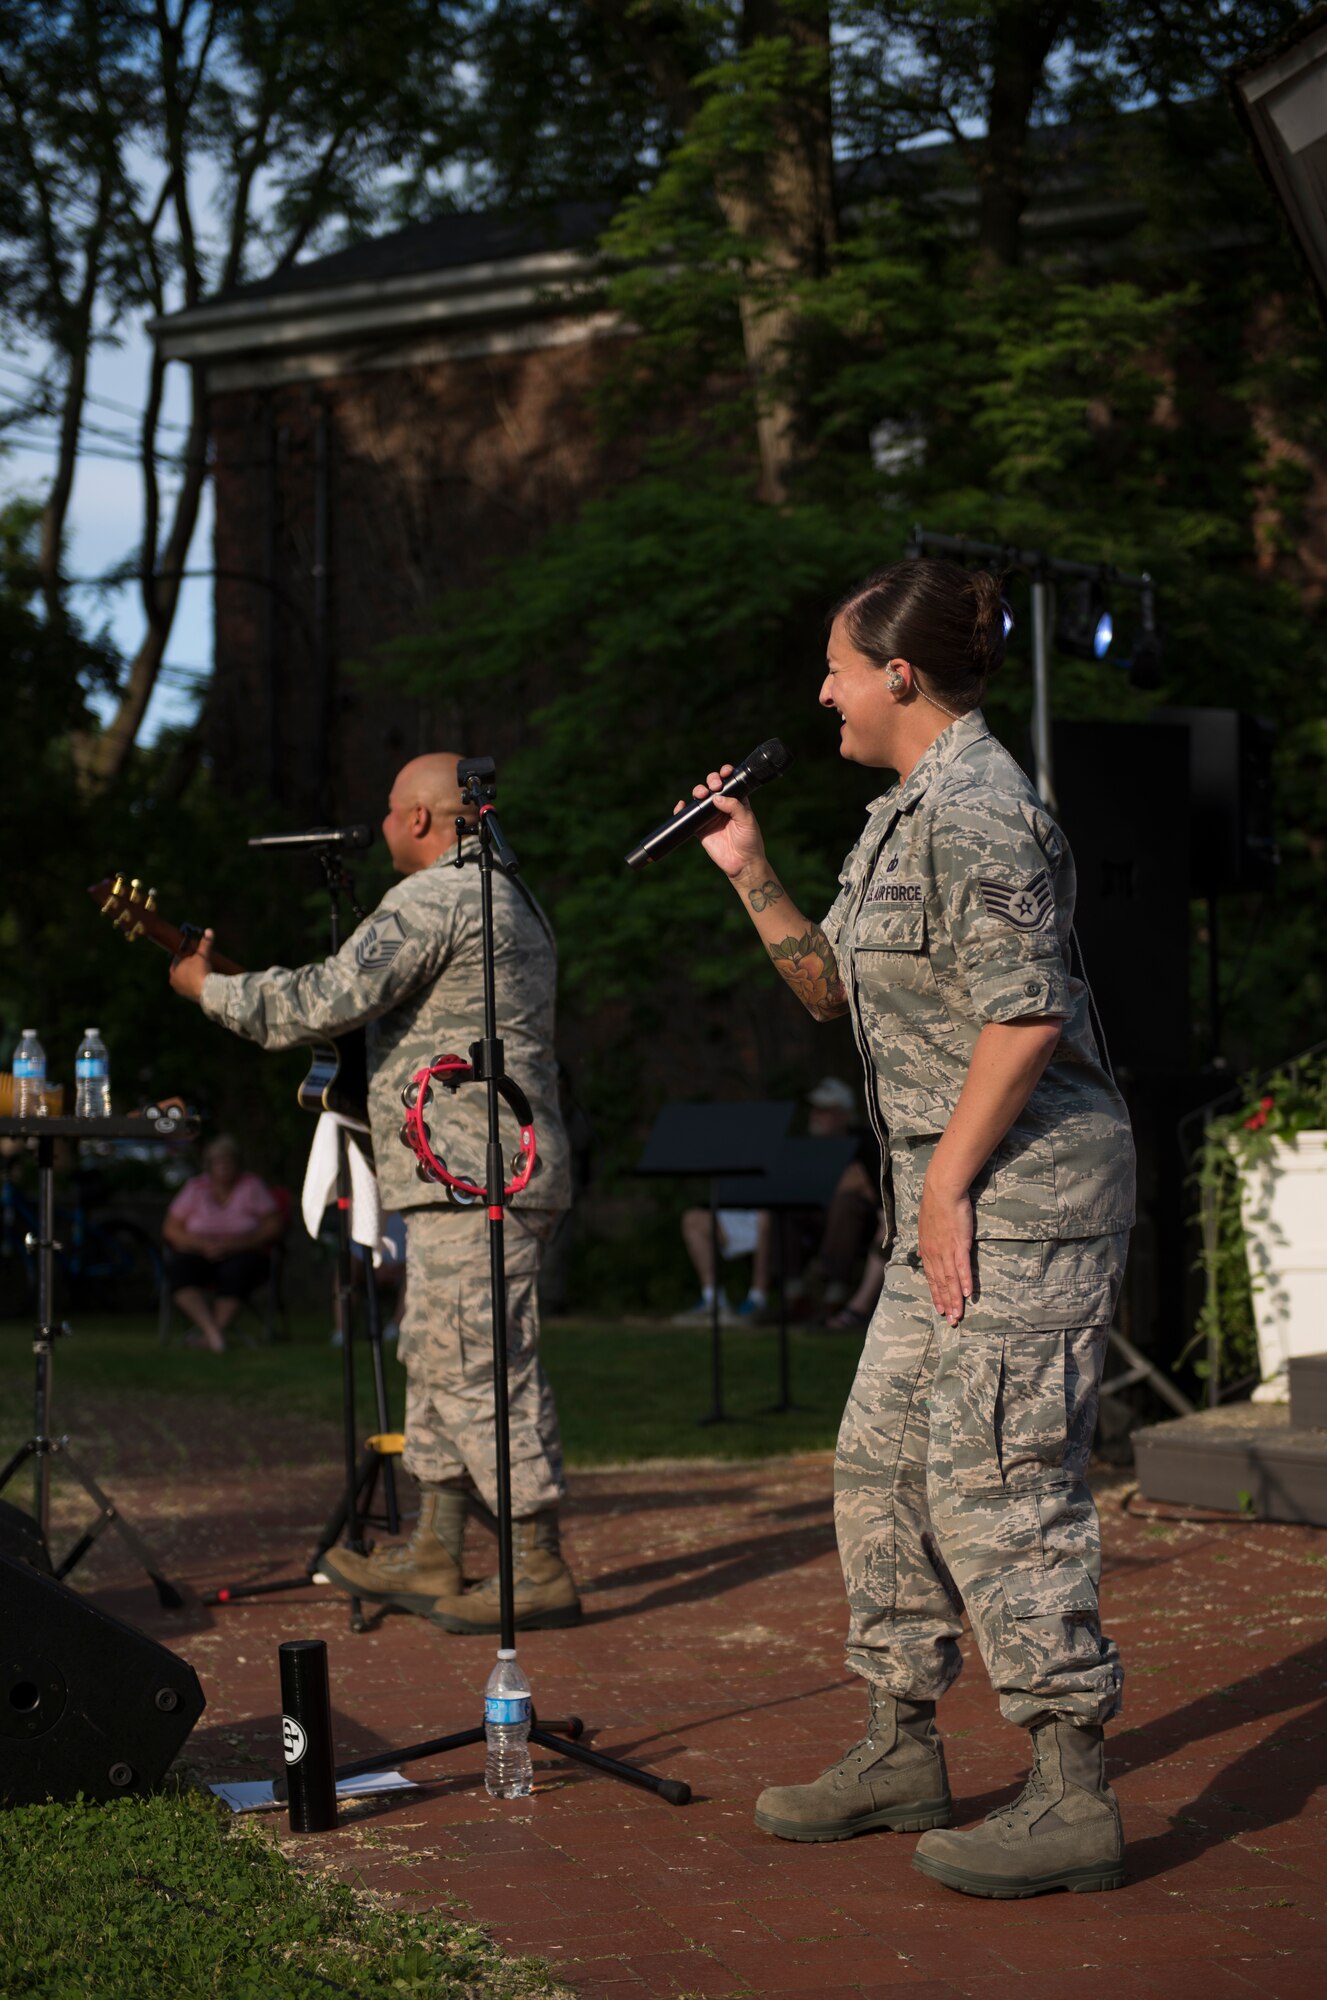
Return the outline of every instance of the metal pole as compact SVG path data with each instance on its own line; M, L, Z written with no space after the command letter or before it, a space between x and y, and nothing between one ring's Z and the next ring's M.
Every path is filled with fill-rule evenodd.
M1044 804L1053 812L1058 809L1054 785L1049 672L1049 643L1050 585L1044 576L1035 576L1031 588L1032 613L1033 703L1032 729L1037 790Z
M482 916L486 1084L488 1100L488 1135L486 1175L492 1305L495 1421L495 1451L498 1511L500 1617L500 1648L515 1648L514 1602L507 1349L507 1308L504 1239L504 1197L505 1175L501 1145L499 1081L502 1066L497 1035L494 953L493 863L491 835L486 813L480 812L478 826Z
M1220 985L1220 954L1218 897L1213 891L1207 898L1207 962L1209 1059L1213 1068L1222 1067L1222 1052L1223 1030Z
M54 1322L54 1280L55 1266L54 1141L44 1135L38 1139L38 1237L36 1251L38 1325L34 1347L36 1361L35 1414L34 1510L43 1543L49 1543L50 1521L51 1454L50 1429L53 1388L53 1359L56 1330Z
M351 1182L348 1151L349 1139L344 1126L338 1124L336 1132L337 1152L336 1195L337 1219L336 1292L338 1306L337 1317L342 1336L343 1457L345 1496L345 1543L353 1552L364 1552L360 1518L353 1326L351 1236ZM341 946L340 892L342 887L338 860L327 852L323 857L330 904L329 931L331 954L334 958ZM361 1616L359 1599L351 1598L351 1626L357 1630Z
M1204 1294L1207 1322L1206 1359L1207 1365L1206 1404L1213 1409L1219 1405L1221 1390L1221 1358L1217 1261L1219 1246L1219 1222L1215 1187L1208 1185L1202 1189L1201 1210L1201 1230L1203 1246ZM1208 1121L1204 1122L1204 1139L1208 1134Z

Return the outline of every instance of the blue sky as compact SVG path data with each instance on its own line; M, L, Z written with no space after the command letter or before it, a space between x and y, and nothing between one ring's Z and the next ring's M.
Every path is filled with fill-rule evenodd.
M98 577L135 552L141 532L142 494L138 466L127 461L136 449L137 427L134 417L94 402L85 413L99 433L115 433L123 445L104 435L89 436L80 457L70 512L65 568L74 577ZM196 710L196 677L210 674L213 658L212 582L204 578L186 581L167 656L167 669L156 689L140 740L150 741L164 725L190 718ZM142 321L123 323L117 331L118 345L97 347L89 373L92 395L131 409L141 407L147 384L150 344ZM28 442L6 446L0 456L0 496L43 497L54 466L54 427L48 419L23 424L16 433ZM142 616L136 584L109 590L79 588L74 601L91 630L107 624L124 653L131 653L141 636ZM0 408L7 409L26 392L21 370L38 371L44 358L41 350L6 346L0 357ZM204 570L212 564L212 489L209 481L187 566ZM187 374L181 367L168 370L166 416L178 424L187 416ZM166 432L161 443L179 439L179 432ZM172 489L163 488L163 507Z

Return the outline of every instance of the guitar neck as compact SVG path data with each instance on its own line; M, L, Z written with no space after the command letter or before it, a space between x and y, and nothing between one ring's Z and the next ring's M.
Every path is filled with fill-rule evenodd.
M117 893L114 881L109 878L89 888L89 893L105 913L112 916L115 924L130 941L144 936L174 957L191 955L196 948L199 933L191 931L187 932L169 923L151 906L149 900ZM225 977L242 973L243 968L219 952L214 951L211 960L212 970Z

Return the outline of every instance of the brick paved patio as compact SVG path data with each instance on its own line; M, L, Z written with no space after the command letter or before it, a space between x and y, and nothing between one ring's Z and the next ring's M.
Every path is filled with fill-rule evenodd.
M810 1776L856 1736L863 1703L839 1663L843 1613L832 1539L827 1461L804 1459L738 1467L643 1468L575 1476L567 1542L586 1594L587 1622L577 1631L530 1636L520 1648L543 1714L581 1713L596 1745L691 1782L696 1799L684 1810L539 1756L535 1799L513 1804L486 1799L478 1751L412 1770L427 1783L403 1799L348 1808L337 1835L295 1843L303 1854L407 1905L470 1912L515 1950L543 1954L586 1996L768 1994L791 2000L836 1994L1035 2000L1065 1992L1132 2000L1193 1995L1298 2000L1327 1988L1327 1533L1290 1527L1135 1519L1120 1512L1121 1479L1104 1480L1108 1621L1126 1655L1128 1709L1108 1748L1129 1837L1129 1883L1120 1893L997 1904L955 1896L911 1870L912 1837L882 1834L831 1846L791 1847L756 1833L750 1807L762 1784ZM338 1601L322 1592L208 1613L163 1614L106 1542L83 1573L83 1589L171 1642L198 1667L209 1702L186 1758L206 1778L266 1775L275 1767L276 1646L283 1637L327 1637L341 1756L348 1758L472 1723L492 1642L452 1638L402 1615L354 1638ZM250 1417L185 1441L168 1411L133 1426L100 1409L95 1462L181 1579L200 1586L304 1554L334 1477L313 1459L262 1475L266 1451ZM978 1819L1021 1783L1023 1740L1002 1722L978 1662L972 1659L943 1716L960 1821ZM247 1470L227 1471L229 1442L242 1434ZM473 1568L484 1567L491 1544L476 1536Z

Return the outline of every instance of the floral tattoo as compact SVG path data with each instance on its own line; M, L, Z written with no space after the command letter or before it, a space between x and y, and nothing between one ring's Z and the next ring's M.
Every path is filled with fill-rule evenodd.
M784 897L786 892L776 878L770 878L757 888L748 891L748 900L753 911L760 912Z
M821 928L813 925L800 937L789 937L767 947L777 970L815 1019L833 1019L846 1008L846 994L832 947Z

